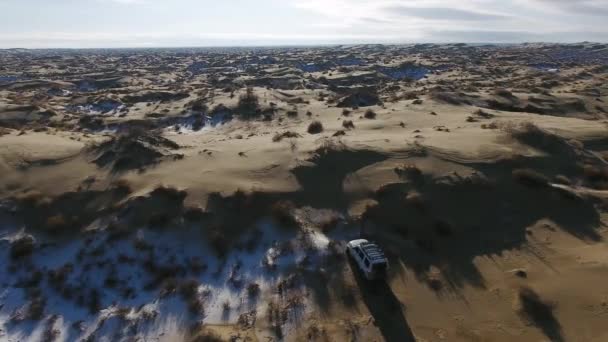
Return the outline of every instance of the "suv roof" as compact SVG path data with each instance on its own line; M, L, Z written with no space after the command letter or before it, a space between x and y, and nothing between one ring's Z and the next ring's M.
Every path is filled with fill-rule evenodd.
M366 240L360 239L362 240L355 240L350 243L355 246L360 247L362 251L371 263L378 263L387 261L385 256L381 248L377 245Z

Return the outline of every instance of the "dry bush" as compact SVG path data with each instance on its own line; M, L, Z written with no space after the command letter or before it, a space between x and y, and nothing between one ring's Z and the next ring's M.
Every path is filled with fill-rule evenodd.
M523 287L519 289L518 297L519 307L519 313L532 322L538 325L544 325L556 321L553 312L554 308L553 304L543 301L537 293L532 289L527 287Z
M243 118L251 118L257 116L261 113L260 109L259 100L258 96L254 92L252 88L247 88L246 93L240 96L237 106L237 111L239 115Z
M371 109L368 109L364 114L364 118L369 119L376 119L377 115L376 112Z
M203 314L204 310L203 302L201 300L198 295L198 291L199 283L194 279L188 279L180 282L176 286L176 290L187 304L189 311L193 314Z
M293 118L297 118L299 114L297 110L289 110L291 111L287 111L286 115L288 116L286 117Z
M74 268L71 263L68 263L56 269L48 271L48 281L51 286L56 290L60 292L64 289L67 281Z
M255 298L259 295L260 291L260 286L258 283L252 282L247 285L247 293L249 298Z
M492 122L488 124L482 124L481 127L483 129L497 129L499 128L499 124L496 122Z
M26 313L25 314L25 318L31 320L39 320L43 318L46 306L46 298L41 296L37 296L37 297L32 299L28 304Z
M313 121L313 122L309 124L307 131L310 134L318 134L323 132L323 126L321 122L319 121Z
M571 180L567 177L563 175L559 175L555 176L555 182L559 184L566 185L570 185L572 184Z
M442 290L443 286L443 281L439 278L435 276L431 276L427 281L427 282L429 286L432 290L437 292Z
M53 231L60 230L65 228L68 226L68 222L62 214L59 214L48 217L46 220L45 226L50 230Z
M58 317L57 315L53 315L46 323L46 327L43 333L42 340L40 341L45 342L52 342L57 341L58 337L60 336L61 332L60 330L55 328L54 326L56 321L57 321Z
M182 298L189 300L190 299L197 296L199 283L194 279L188 279L180 282L178 287L178 291Z
M183 215L186 220L193 222L201 221L202 220L206 217L207 213L202 208L198 207L188 207L184 209Z
M540 128L533 123L529 122L522 122L524 123L517 124L509 123L503 124L501 128L508 134L519 141L530 146L540 149L547 152L568 156L576 156L578 153L576 145L572 145L563 138L559 136Z
M512 172L513 179L522 184L530 187L541 188L549 186L549 179L543 175L531 169L517 169Z
M444 237L448 237L452 235L454 230L452 226L449 222L443 221L437 221L434 226L434 229L437 234L438 235Z
M282 227L291 228L299 226L299 224L294 216L295 204L288 200L281 200L274 203L271 207L271 215L276 222Z
M25 205L36 207L44 205L49 203L50 199L45 195L38 191L33 190L17 195L16 198L17 202L21 203Z
M213 229L209 235L209 242L212 248L218 257L222 258L226 256L230 250L231 245L229 239L227 239L223 232L216 228L217 229Z
M342 220L342 218L338 215L331 215L331 216L324 220L320 223L320 229L325 233L329 232L333 230L338 227L338 226Z
M403 165L395 168L394 171L398 176L402 177L407 178L414 181L418 181L422 180L423 176L423 174L421 170L415 165L411 164L405 164Z
M131 183L126 179L121 179L114 181L111 185L112 189L122 194L126 195L132 193L133 191Z
M278 339L283 339L282 325L286 323L288 318L287 311L283 310L280 305L275 302L270 302L268 305L266 314L270 325Z
M355 126L352 120L345 120L342 122L342 126L346 129L355 129Z
M254 327L257 319L257 313L256 309L251 311L240 314L237 320L237 323L240 328L244 329L248 329Z
M481 109L478 109L478 110L474 112L474 115L487 119L493 118L494 116L493 114L486 112Z
M32 254L35 248L35 240L33 236L29 235L24 236L19 238L11 242L10 247L10 254L12 259L17 259L28 256Z
M345 108L342 111L342 115L345 116L349 116L351 113L351 111Z
M411 191L406 195L405 199L405 203L406 205L410 205L422 211L425 210L427 204L427 200L425 199L423 195L416 191Z
M226 340L222 339L221 336L211 331L206 331L199 333L196 337L192 339L192 342L226 342Z
M277 133L273 136L272 141L275 142L279 142L283 140L281 139L288 138L298 138L302 137L301 135L295 132L289 131L288 131L281 133Z
M589 182L594 183L604 183L608 182L608 168L594 165L587 164L583 166L583 173L585 177Z

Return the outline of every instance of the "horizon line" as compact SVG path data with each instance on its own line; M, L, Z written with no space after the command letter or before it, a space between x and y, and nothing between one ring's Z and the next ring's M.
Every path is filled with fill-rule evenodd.
M370 45L393 46L420 45L515 45L544 44L565 45L588 44L608 44L608 42L590 41L583 41L564 42L548 41L533 41L511 42L417 42L408 42L382 43L378 42L344 43L316 43L272 44L255 44L249 45L245 44L239 45L203 45L165 46L161 45L155 46L136 46L114 47L105 46L93 47L36 47L32 48L22 47L18 47L0 48L0 51L15 50L28 50L32 51L41 50L137 50L160 49L191 49L214 48L282 48L307 47L326 47L349 46Z

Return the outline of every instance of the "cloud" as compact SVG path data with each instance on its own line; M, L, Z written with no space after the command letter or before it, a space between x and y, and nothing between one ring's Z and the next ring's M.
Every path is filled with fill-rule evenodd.
M108 2L122 4L142 4L146 2L145 0L101 0L104 2Z
M542 41L569 42L586 40L608 42L608 26L604 23L608 14L608 0L348 0L255 0L230 0L218 2L210 0L56 0L0 0L0 46L71 46L133 46L143 44L162 46L354 43L467 42L509 42ZM28 13L28 21L20 20L21 16L10 13Z
M464 21L474 21L501 20L508 17L504 15L485 13L455 8L439 7L422 7L400 6L390 6L382 9L389 14L395 14L412 17L416 17L424 19L437 20Z
M552 6L559 9L572 14L579 14L595 16L604 16L608 15L608 1L604 0L582 0L578 1L570 0L534 0L547 6Z
M373 26L376 30L394 34L401 32L403 41L431 39L437 38L446 40L461 39L465 42L532 41L537 40L570 41L588 36L590 40L608 41L608 25L602 24L602 16L608 15L608 0L462 0L456 1L446 0L291 0L295 7L318 13L329 21L342 24L344 32L364 26ZM409 33L413 31L417 32L414 38Z

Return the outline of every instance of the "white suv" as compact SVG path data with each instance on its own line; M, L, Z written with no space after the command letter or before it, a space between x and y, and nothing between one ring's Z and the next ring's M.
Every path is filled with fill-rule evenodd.
M384 277L388 268L388 261L383 252L379 246L364 239L359 239L357 240L353 240L348 243L346 247L348 255L355 261L359 268L367 279L370 280Z

